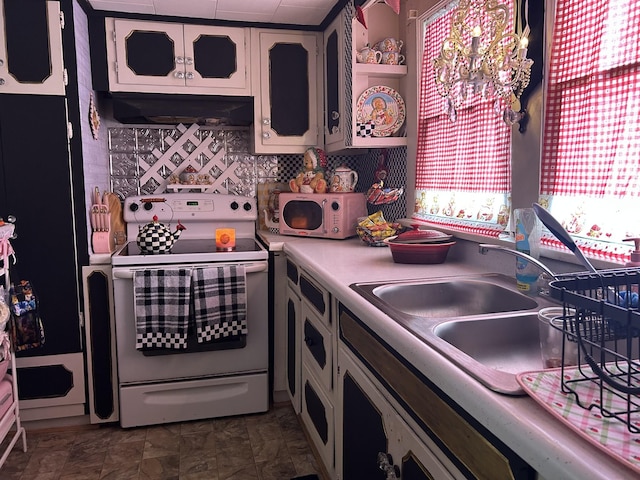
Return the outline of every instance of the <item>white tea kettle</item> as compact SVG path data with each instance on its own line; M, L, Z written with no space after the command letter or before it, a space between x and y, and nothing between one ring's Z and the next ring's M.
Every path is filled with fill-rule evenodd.
M358 175L356 171L349 168L344 164L335 169L331 178L330 188L330 192L344 192L348 193L354 191L358 180Z

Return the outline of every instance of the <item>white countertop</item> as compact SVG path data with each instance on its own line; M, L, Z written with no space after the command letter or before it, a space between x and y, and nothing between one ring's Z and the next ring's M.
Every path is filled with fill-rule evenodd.
M475 251L460 244L453 247L445 263L437 265L406 265L393 263L389 249L384 247L368 247L357 238L346 240L329 240L280 236L260 231L270 250L282 250L316 279L323 284L347 307L464 409L526 461L545 479L628 479L634 476L634 472L585 440L557 420L528 396L514 397L493 392L465 373L351 289L348 285L359 282L423 278L494 272L504 273L497 256L475 254L479 259L473 258Z

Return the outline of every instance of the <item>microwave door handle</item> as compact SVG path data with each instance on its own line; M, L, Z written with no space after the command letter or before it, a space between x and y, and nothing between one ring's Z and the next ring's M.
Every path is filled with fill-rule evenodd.
M327 219L325 210L327 202L327 200L326 198L322 200L322 219L323 219L322 223L323 227L323 234L326 234L327 232L326 224L324 220L326 217Z

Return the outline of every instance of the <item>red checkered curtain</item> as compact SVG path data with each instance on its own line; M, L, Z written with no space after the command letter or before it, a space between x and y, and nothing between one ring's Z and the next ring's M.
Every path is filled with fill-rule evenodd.
M612 260L626 260L630 245L622 242L623 238L640 234L640 91L640 3L636 0L557 0L546 103L540 192L542 203L563 223L582 249L588 253ZM546 234L543 241L551 246L560 244L552 235Z
M416 198L413 218L467 231L495 236L502 232L507 224L510 207L510 141L511 129L494 110L494 99L483 100L477 95L472 96L458 109L456 122L452 122L444 109L445 100L438 94L434 78L433 61L439 54L443 41L449 34L453 9L426 22L421 78L416 173Z

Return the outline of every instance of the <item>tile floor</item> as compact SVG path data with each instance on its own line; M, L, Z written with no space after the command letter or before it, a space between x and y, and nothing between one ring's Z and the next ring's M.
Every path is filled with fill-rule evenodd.
M268 413L126 429L114 425L73 427L52 430L30 431L27 426L27 453L22 453L20 440L0 470L1 480L99 480L283 480L319 472L318 467L295 413L288 403L275 405Z

